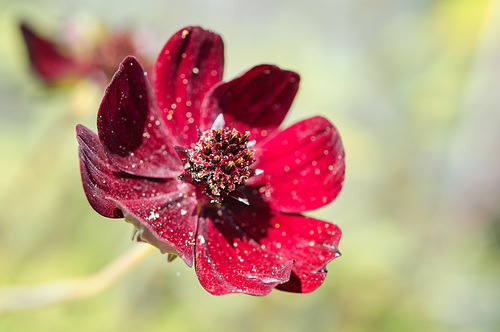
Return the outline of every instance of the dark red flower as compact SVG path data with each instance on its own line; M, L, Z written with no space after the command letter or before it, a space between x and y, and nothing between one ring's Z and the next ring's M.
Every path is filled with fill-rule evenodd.
M48 39L42 36L29 27L26 23L22 23L20 26L32 69L44 81L51 84L58 83L70 79L82 77L90 77L96 80L108 82L116 70L116 66L125 56L138 53L131 33L127 31L114 31L104 37L102 42L94 47L88 45L85 54L78 54L70 51L73 47L67 43L59 43ZM72 43L80 43L83 41L73 39Z
M326 264L340 255L337 248L342 231L334 224L302 215L304 211L312 210L330 203L340 191L344 177L344 151L338 132L329 121L321 117L310 118L283 130L278 128L286 114L298 89L299 77L295 72L283 70L273 65L259 65L228 82L222 82L223 60L223 44L219 35L198 27L188 27L176 33L167 43L156 61L152 91L139 63L132 56L124 59L107 89L99 109L97 125L98 136L80 124L77 129L82 180L87 198L95 210L106 217L124 218L139 230L138 239L152 244L163 252L177 254L190 266L194 265L201 284L210 293L218 295L236 292L258 295L265 295L274 288L292 292L307 293L321 285L326 275Z

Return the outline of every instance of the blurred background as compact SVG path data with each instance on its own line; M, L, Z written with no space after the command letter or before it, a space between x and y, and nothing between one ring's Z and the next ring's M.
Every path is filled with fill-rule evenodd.
M47 38L68 42L72 52L93 50L105 32L124 28L137 34L144 57L153 59L172 34L186 25L201 25L222 34L225 44L225 81L256 64L273 63L301 74L301 87L284 125L315 115L327 116L338 128L345 144L347 168L343 191L331 205L308 214L337 223L344 230L340 246L343 256L328 265L329 274L323 286L311 294L299 295L274 291L264 298L241 295L211 296L199 285L194 271L179 260L167 264L166 257L155 251L103 293L83 300L32 311L10 313L0 317L0 331L360 331L500 331L500 111L500 2L493 0L321 0L306 1L152 0L134 1L0 0L0 285L28 285L91 274L132 247L132 226L120 220L102 218L91 209L81 187L74 127L80 122L95 130L96 112L104 91L103 81L88 77L47 85L31 69L19 25L22 21Z

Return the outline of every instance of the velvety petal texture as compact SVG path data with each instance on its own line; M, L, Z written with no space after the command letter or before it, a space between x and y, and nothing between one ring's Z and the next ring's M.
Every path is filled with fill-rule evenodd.
M124 214L128 216L127 221L131 222L143 233L146 240L166 253L178 253L190 267L193 261L193 241L197 223L196 208L196 201L190 194L190 186L178 180L156 180L133 176L121 171L109 161L96 135L84 126L78 125L77 130L82 180L87 198L94 209L104 216L114 218L123 218Z
M187 194L183 191L182 186L178 183L178 188L167 193L163 192L157 192L149 197L144 197L126 200L120 199L111 199L126 214L125 219L131 223L139 230L141 240L144 240L159 248L164 253L171 253L179 255L190 267L193 265L194 241L198 219L197 212L197 200L192 196Z
M200 284L213 295L241 293L264 296L274 289L306 294L318 288L326 277L326 265L340 254L338 248L341 232L336 225L300 214L330 203L338 194L343 184L345 166L343 145L336 128L323 117L309 118L283 130L279 127L289 109L298 88L299 76L295 73L270 65L260 65L227 82L222 82L223 44L219 35L199 27L187 27L177 32L165 45L155 66L154 93L150 89L143 69L134 57L127 57L120 65L106 91L99 109L96 134L83 126L77 126L81 175L85 194L92 207L104 217L123 218L138 229L137 241L145 241L159 248L161 252L179 255L189 267L194 265Z
M200 216L200 226L198 230L196 242L196 269L200 282L206 290L215 295L240 292L255 295L265 295L278 285L289 280L293 261L268 250L263 249L260 244L243 232L234 219L223 211L208 208L203 210Z
M223 42L219 35L199 27L188 27L178 31L166 44L158 57L155 68L154 87L158 105L168 130L180 146L188 147L197 141L197 129L200 125L200 111L201 103L207 91L222 79L223 69Z
M271 208L281 211L297 213L315 209L330 203L339 193L343 185L345 166L343 145L337 130L329 121L322 117L315 117L300 122L282 131L259 147L256 153L258 157L253 167L263 170L263 173L250 179L246 185L254 187L253 193L260 195Z
M213 121L211 116L223 113L226 125L231 128L235 128L241 132L250 131L252 140L261 140L274 132L284 119L297 92L300 79L298 75L291 71L284 70L272 65L261 65L253 68L236 78L226 83L222 83L215 87L207 96L203 105L204 118Z
M247 205L233 201L226 205L227 213L231 215L237 228L247 236L255 241L262 249L284 258L293 261L291 280L277 287L286 290L301 293L311 292L321 285L326 275L326 264L340 255L338 248L341 232L336 225L316 219L300 215L280 213L261 206L252 201Z
M114 165L123 171L139 176L162 178L175 177L182 173L183 168L181 161L176 152L172 141L157 110L154 97L150 91L143 69L134 57L130 56L123 60L109 85L99 108L97 126L100 140L108 157Z
M78 125L77 130L77 137L79 144L79 151L82 180L85 192L92 206L96 211L105 216L118 218L123 217L122 213L110 199L119 200L127 200L142 199L153 197L159 193L167 193L178 190L179 181L170 179L162 180L155 180L131 175L120 170L113 164L109 160L105 153L97 135L82 125Z

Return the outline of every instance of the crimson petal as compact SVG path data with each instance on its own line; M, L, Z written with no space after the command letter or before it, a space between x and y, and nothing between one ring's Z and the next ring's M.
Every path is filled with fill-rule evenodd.
M48 82L52 82L72 76L82 76L88 73L90 69L90 65L80 62L75 59L65 55L60 52L54 43L38 35L23 22L20 26L21 30L26 46L32 67L39 76Z
M253 68L231 81L217 85L206 97L203 104L203 110L206 114L205 118L213 121L216 115L223 113L226 126L230 128L235 128L242 132L251 131L251 139L259 140L272 134L281 123L286 115L297 92L300 79L297 73L284 70L272 65L261 65Z
M140 239L144 240L160 249L164 253L173 253L179 255L186 263L190 268L193 264L194 248L193 246L198 217L197 214L197 201L192 195L188 196L182 189L182 185L178 185L180 190L167 193L157 193L151 196L130 200L121 200L117 199L113 200L124 212L126 221L132 223L140 232Z
M277 289L300 293L311 292L321 285L326 275L326 266L330 261L339 256L338 246L341 236L341 231L336 225L320 220L296 214L286 214L253 205L249 206L233 201L227 204L228 211L237 223L238 227L250 237L260 244L261 248L271 251L287 260L294 260L290 281L277 286Z
M297 123L281 132L266 142L256 151L257 161L252 167L263 170L262 174L253 177L247 181L247 185L254 188L253 194L258 194L274 209L284 212L296 213L315 209L330 203L338 194L343 185L345 165L343 145L336 129L329 121L322 117L315 117ZM251 195L250 190L247 194Z
M154 82L155 93L160 110L167 127L177 141L177 145L188 147L197 141L197 126L200 126L200 108L203 97L210 88L222 79L223 67L223 43L220 36L210 31L205 30L200 27L185 27L172 36L162 50L156 62Z
M313 291L323 284L327 274L327 269L320 270L313 272L305 272L299 269L294 269L291 274L289 281L283 284L279 285L275 288L284 291L296 293L308 293Z
M292 261L262 248L256 241L246 235L230 216L221 209L217 211L207 208L201 211L195 247L196 255L195 266L200 283L210 294L219 295L236 292L257 295L263 295L267 294L278 285L289 280L291 271Z
M98 132L106 154L113 164L121 170L134 175L159 178L177 177L183 170L182 164L166 131L161 118L155 105L154 99L145 76L144 71L138 62L134 57L130 56L123 60L107 88L99 109L97 124Z
M85 193L92 207L99 213L104 216L114 218L122 218L123 214L110 199L119 200L131 200L149 197L153 197L159 193L166 193L178 190L179 180L155 180L137 177L128 174L121 171L109 161L102 147L96 134L82 125L77 125L77 137L79 144L79 152L82 181Z

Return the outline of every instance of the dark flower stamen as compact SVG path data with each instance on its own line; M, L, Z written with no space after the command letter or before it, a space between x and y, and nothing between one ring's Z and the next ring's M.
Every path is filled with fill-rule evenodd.
M248 131L243 134L234 129L232 130L219 128L208 130L202 133L193 149L186 150L187 155L185 171L180 177L201 186L202 191L210 197L211 201L219 203L234 190L244 184L252 174L250 166L255 160L252 156L252 151L247 148L246 142L250 134Z
M242 167L244 165L244 161L243 158L240 157L236 162L235 165L238 167Z
M238 137L239 132L233 132L228 141L229 144L233 144Z
M208 156L212 153L211 145L209 144L207 144L204 149L204 154Z
M217 129L215 136L215 140L218 142L220 142L222 137L223 131L223 130L224 129L221 128Z
M250 134L250 132L248 131L246 131L243 136L242 136L240 140L240 144L242 144L246 142Z

